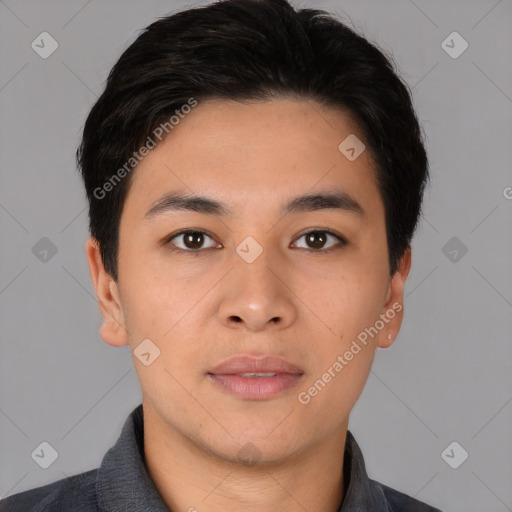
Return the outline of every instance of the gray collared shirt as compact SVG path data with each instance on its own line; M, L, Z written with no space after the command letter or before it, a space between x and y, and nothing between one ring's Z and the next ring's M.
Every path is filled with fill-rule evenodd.
M0 501L0 512L159 512L169 512L147 470L144 454L144 442L143 409L141 404L130 413L115 445L106 453L99 468L76 475L36 488L10 496ZM373 480L369 479L361 451L352 434L348 430L346 441L344 460L345 495L338 512L441 512L441 511Z

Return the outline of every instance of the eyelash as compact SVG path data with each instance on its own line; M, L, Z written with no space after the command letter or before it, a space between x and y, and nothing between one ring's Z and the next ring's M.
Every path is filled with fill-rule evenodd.
M199 249L182 249L173 246L172 241L179 236L191 233L197 233L205 235L214 240L214 238L207 232L197 229L187 229L172 235L164 241L164 245L169 247L170 251L182 253L187 253L195 256L199 256L203 252L209 249L213 249L215 248ZM304 249L315 253L321 253L325 254L339 249L348 244L348 241L343 237L327 229L319 228L315 228L301 234L296 240L298 240L303 237L312 233L322 233L330 235L337 239L339 243L332 246L326 249L318 249L306 248ZM301 249L305 248L298 248Z

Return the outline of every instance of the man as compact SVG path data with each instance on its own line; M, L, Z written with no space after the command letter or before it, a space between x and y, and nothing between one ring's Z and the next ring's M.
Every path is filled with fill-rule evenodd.
M88 116L77 158L87 191L91 234L85 250L103 318L100 337L111 346L129 345L143 393L143 403L129 415L117 444L105 455L100 468L9 497L0 503L0 511L56 510L111 511L307 511L311 512L400 511L439 511L407 495L368 478L360 449L348 427L349 415L366 382L376 349L389 347L398 334L403 316L403 291L411 263L410 243L420 214L423 191L428 179L427 158L409 92L384 55L366 40L321 10L294 10L285 0L227 0L165 17L150 25L123 54L110 73L106 88Z

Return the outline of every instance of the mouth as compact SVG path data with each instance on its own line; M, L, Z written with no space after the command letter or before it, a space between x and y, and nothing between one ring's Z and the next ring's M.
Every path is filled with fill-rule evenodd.
M263 400L272 398L284 391L297 386L302 379L304 372L301 368L281 358L273 356L258 357L250 356L235 356L224 361L207 374L209 378L225 392L243 399L256 400Z

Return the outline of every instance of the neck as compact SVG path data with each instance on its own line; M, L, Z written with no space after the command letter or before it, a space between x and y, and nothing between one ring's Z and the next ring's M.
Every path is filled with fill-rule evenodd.
M150 476L170 511L210 512L244 510L244 512L276 511L285 512L338 512L344 495L343 461L347 427L348 422L317 445L309 447L298 455L285 457L279 462L259 460L252 464L241 464L238 460L220 457L196 440L190 439L157 416L156 412L144 408L144 448L147 468Z

